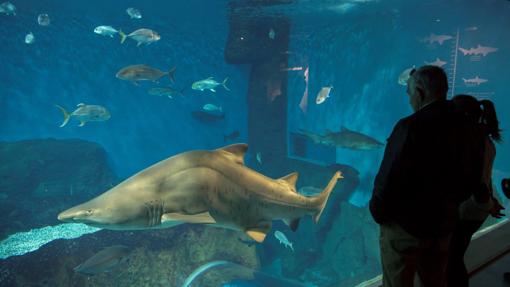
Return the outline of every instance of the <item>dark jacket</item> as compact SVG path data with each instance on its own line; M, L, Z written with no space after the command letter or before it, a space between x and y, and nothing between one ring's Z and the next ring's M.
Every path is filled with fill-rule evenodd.
M374 183L373 195L370 201L370 210L376 222L381 223L392 221L400 225L409 233L420 238L429 238L443 236L450 233L458 218L458 206L478 189L482 184L483 138L478 127L466 123L462 114L455 107L451 101L436 101L426 106L412 115L401 120L397 123L387 142L384 157Z

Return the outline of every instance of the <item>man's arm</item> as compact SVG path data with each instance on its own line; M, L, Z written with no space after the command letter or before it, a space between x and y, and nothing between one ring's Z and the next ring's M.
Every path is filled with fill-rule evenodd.
M408 120L402 118L395 126L390 136L387 141L383 159L377 175L374 182L374 187L372 197L370 201L370 211L375 221L380 224L390 220L387 209L389 193L396 193L396 190L391 190L390 184L395 181L403 180L402 172L404 168L403 161L406 157L404 154L404 148L408 146L409 136Z

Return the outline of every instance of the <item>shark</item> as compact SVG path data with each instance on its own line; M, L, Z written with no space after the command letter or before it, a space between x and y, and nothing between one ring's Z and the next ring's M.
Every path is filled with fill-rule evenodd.
M309 131L301 130L304 136L312 140L314 143L328 146L332 146L357 150L372 150L382 148L384 144L369 136L355 131L350 130L342 126L340 132L334 132L328 131L323 135L317 134Z
M488 80L486 79L479 78L477 75L475 78L467 79L463 78L464 83L467 84L476 85L480 85L480 84L488 82Z
M447 62L445 61L443 61L438 58L436 58L436 60L432 62L426 62L424 63L428 65L432 65L436 66L441 67L447 64Z
M429 42L427 43L432 44L436 42L440 45L442 45L444 42L445 41L453 39L453 37L449 35L437 35L433 33L432 33L427 37L424 38L420 41L425 42Z
M481 55L486 56L490 53L492 53L498 51L498 48L491 47L478 45L476 46L478 47L474 48L467 49L460 47L459 46L459 50L464 54L462 55Z
M183 223L202 224L241 231L259 243L263 242L271 228L273 220L283 220L294 232L298 227L300 218L306 215L312 216L314 221L318 223L330 195L338 180L343 177L341 171L336 172L322 192L315 196L304 196L298 193L295 186L299 174L294 172L277 179L272 179L245 166L244 157L248 149L248 144L239 143L212 150L194 150L181 153L159 162L139 172L102 194L88 201L63 211L58 215L58 219L64 222L79 223L106 229L119 230L141 230L173 227Z

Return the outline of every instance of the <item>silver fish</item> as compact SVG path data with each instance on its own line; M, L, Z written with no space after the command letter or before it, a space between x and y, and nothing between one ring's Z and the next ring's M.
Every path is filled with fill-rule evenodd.
M126 9L126 13L130 16L131 19L141 19L142 17L142 16L139 10L135 8L130 7Z
M171 68L168 72L164 72L158 69L149 66L144 64L139 64L137 65L133 65L125 67L120 70L116 73L116 77L122 80L132 81L135 85L139 81L151 81L155 82L159 80L159 79L167 74L171 82L174 82L174 74L176 69L175 67Z
M316 100L316 104L322 104L329 96L331 89L333 89L333 86L328 86L322 88L317 95Z
M216 87L222 85L227 91L231 91L230 90L226 85L226 83L228 79L228 77L224 79L225 80L221 83L215 81L213 77L209 77L209 78L195 82L192 85L192 89L197 90L203 91L204 90L209 90L213 92L216 92Z
M217 111L222 112L222 108L220 105L219 107L213 104L205 104L202 109L208 111Z
M282 244L286 247L290 247L291 250L294 251L293 247L293 243L289 241L285 234L280 231L276 230L274 234L277 239L278 239L280 244Z
M142 28L131 33L126 35L123 31L119 30L119 34L121 37L121 43L125 43L124 42L128 37L132 39L137 42L137 46L144 44L148 45L161 39L161 36L156 32L150 29Z
M32 44L35 40L34 34L31 32L25 36L25 43L28 44Z
M114 269L127 260L131 252L131 251L128 247L120 245L105 248L94 255L81 264L75 267L73 271L87 275L94 275L105 272L108 272Z
M96 105L87 105L83 103L77 104L77 109L71 113L67 111L62 106L54 105L61 110L64 116L64 120L60 127L63 127L67 124L71 117L74 117L80 121L79 127L84 126L87 122L94 121L104 121L108 120L111 116L108 110L102 106Z
M113 35L118 33L118 30L117 30L111 26L107 26L101 25L103 26L98 26L94 29L94 33L105 36L109 36L113 38L115 36Z
M3 13L7 15L16 15L16 8L12 3L8 2L4 2L0 4L0 13Z
M408 81L410 77L410 72L415 68L414 64L412 67L406 69L402 72L401 73L398 78L398 83L401 85L406 86Z

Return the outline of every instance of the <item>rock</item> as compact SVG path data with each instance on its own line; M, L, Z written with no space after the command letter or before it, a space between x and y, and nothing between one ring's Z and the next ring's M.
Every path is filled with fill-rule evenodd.
M104 230L72 240L56 240L44 246L37 251L20 256L11 257L5 260L0 260L0 286L52 286L56 287L65 286L73 286L77 287L88 286L180 286L184 280L194 269L203 264L215 260L227 260L250 268L259 269L259 263L254 246L249 247L238 240L238 232L229 230L198 225L182 225L174 228L150 231L110 231ZM120 265L110 273L104 273L89 277L75 272L73 268L89 258L104 247L118 244L127 246L133 249L127 262ZM213 272L201 278L200 282L207 285L193 285L196 286L218 286L217 282L221 281L220 273Z
M106 153L102 147L96 143L74 139L68 140L42 139L12 142L0 142L0 195L0 208L4 213L3 219L0 223L0 238L4 238L8 234L29 229L58 223L56 217L59 212L69 207L89 199L103 192L119 181L109 166Z

